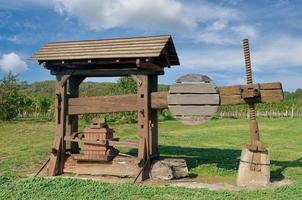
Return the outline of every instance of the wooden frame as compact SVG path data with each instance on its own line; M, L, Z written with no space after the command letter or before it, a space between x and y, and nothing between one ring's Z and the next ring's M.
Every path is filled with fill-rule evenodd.
M169 95L167 92L158 92L158 75L164 75L164 67L169 67L180 64L172 38L170 35L157 36L85 41L74 41L49 43L31 56L31 59L37 60L45 68L49 70L51 74L56 76L55 119L55 137L50 157L50 162L48 166L48 175L53 176L63 174L66 157L71 154L79 153L79 148L78 143L84 141L71 137L78 132L78 115L82 114L133 111L138 111L138 130L139 142L110 140L98 141L85 141L86 143L97 144L109 144L115 146L124 146L138 148L138 162L141 169L140 181L149 178L149 174L151 162L159 157L158 146L158 122L157 115L158 109L167 108ZM100 97L79 97L79 86L86 77L113 77L116 76L135 76L137 83L137 94ZM243 90L251 86L245 85L230 86L218 88L220 100L220 105L240 104L245 102ZM267 84L260 84L254 87L259 88L261 95L258 99L253 99L254 103L263 102L273 102L282 100L283 96L281 83L269 83Z

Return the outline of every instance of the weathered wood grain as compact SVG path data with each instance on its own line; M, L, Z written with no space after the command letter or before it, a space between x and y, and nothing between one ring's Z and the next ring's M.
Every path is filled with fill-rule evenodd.
M150 131L151 125L150 127L151 111L151 94L149 93L150 87L150 76L143 75L139 75L138 77L137 75L137 98L138 118L137 116L138 123L137 121L139 139L138 158L138 160L142 169L141 177L139 178L143 181L149 178L149 174L150 162L149 163L150 155Z
M137 111L137 100L136 95L118 95L116 96L110 96L90 97L70 98L68 101L69 106L68 113L70 115L78 114L99 113L115 112L128 111Z
M167 92L152 92L151 95L151 105L152 109L168 108L167 107L168 105Z
M70 136L65 136L64 140L66 141L70 141L80 143L78 142L83 143L99 145L104 145L108 144L110 146L126 147L131 148L138 148L138 143L137 141L127 140L122 141L108 140L101 140L95 141L97 140L78 139L76 138L74 139Z
M169 105L179 105L183 104L188 105L188 104L195 105L218 105L219 103L219 95L217 94L180 94L182 95L176 94L169 94L168 101Z
M128 111L137 111L137 100L136 95L118 95L116 96L109 96L91 97L69 98L68 103L69 104L68 113L70 115L80 114L99 113L115 112ZM230 105L241 104L245 103L244 99L241 97L240 90L241 86L228 86L224 87L219 87L218 90L220 94L220 105ZM283 100L283 93L281 88L280 90L280 83L266 83L264 84L260 84L261 91L261 99L259 99L259 102L267 103L276 102ZM168 108L168 92L151 92L151 105L152 109ZM180 99L182 102L196 104L215 104L219 103L218 98L214 97L215 101L211 101L202 102L195 98L192 100L187 96ZM174 96L172 100L177 102L174 104L181 104L175 99L178 96Z
M85 60L89 59L100 60L106 61L108 59L117 58L115 59L126 58L153 58L160 57L165 51L167 54L167 63L163 64L162 67L166 67L169 62L169 66L174 65L179 65L179 61L176 52L172 39L170 35L163 35L161 36L140 37L134 38L126 38L103 40L70 41L64 42L49 43L43 47L37 52L31 56L31 58L40 61L44 61L50 63L53 61L80 60ZM102 68L105 66L98 65L97 68ZM87 62L86 65L90 65Z
M53 176L57 175L58 167L60 160L60 154L62 145L62 141L61 136L55 136L54 143L52 147L52 151L50 155L50 160L47 169L47 175L49 176Z
M265 90L260 90L261 94L261 96L260 98L255 100L255 103L267 103L278 102L282 100L283 100L283 94L282 90L277 90L263 89ZM220 104L223 105L233 105L246 103L244 99L242 98L240 94L232 94L230 95L220 95Z
M216 86L212 83L194 84L189 84L191 83L183 84L177 83L172 85L171 84L169 91L170 94L177 93L188 93L186 94L192 93L196 94L201 93L201 94L206 93L210 94L213 93L217 93Z
M180 77L176 80L176 83L182 83L189 82L193 83L191 82L199 83L210 82L212 81L208 76L199 74L188 74L184 75Z
M182 115L189 115L212 116L216 113L218 109L218 105L216 106L211 106L205 105L207 106L169 106L169 109L173 116Z
M240 95L241 93L241 88L247 87L249 85L235 85L233 86L229 86L219 87L219 94L222 95L231 95L235 94ZM274 82L272 83L263 83L259 84L260 88L260 90L278 90L282 91L282 86L280 82ZM254 84L255 87L258 85Z

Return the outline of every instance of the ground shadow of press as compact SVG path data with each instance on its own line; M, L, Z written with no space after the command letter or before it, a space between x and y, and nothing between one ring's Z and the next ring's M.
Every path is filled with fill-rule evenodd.
M216 164L217 168L222 168L228 170L236 170L238 169L241 150L237 149L229 149L207 148L186 147L174 146L168 146L160 145L159 150L161 154L161 158L174 158L185 159L187 163L189 169L194 168L200 166L204 164ZM271 166L275 166L271 168L271 181L279 181L284 179L284 171L289 167L302 167L302 158L296 160L290 161L285 161L271 160ZM135 155L137 154L137 150L130 150L128 153ZM191 175L194 177L194 174Z

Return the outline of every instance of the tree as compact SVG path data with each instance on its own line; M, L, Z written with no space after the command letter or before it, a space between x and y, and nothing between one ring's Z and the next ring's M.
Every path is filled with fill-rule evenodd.
M9 120L17 118L18 114L18 108L21 97L19 93L19 87L17 83L17 76L19 75L14 75L10 72L8 75L3 78L0 82L0 119L3 120Z
M112 91L114 95L121 94L135 94L137 89L136 81L133 78L129 77L123 77L119 79L118 79L117 83L113 86L113 91Z

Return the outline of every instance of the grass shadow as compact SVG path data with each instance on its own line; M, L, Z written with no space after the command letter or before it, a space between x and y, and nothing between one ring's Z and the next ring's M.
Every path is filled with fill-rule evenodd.
M206 164L215 164L217 168L222 168L226 170L238 170L239 162L240 160L241 150L235 149L229 149L207 148L184 147L178 146L167 146L159 145L159 151L161 154L161 158L168 158L185 159L187 163L189 170L196 167ZM302 158L292 161L285 161L271 160L271 166L274 165L274 170L271 170L271 181L279 181L284 179L284 171L289 167L302 167ZM137 155L137 150L131 149L127 152L132 155ZM197 173L192 176L197 177Z

